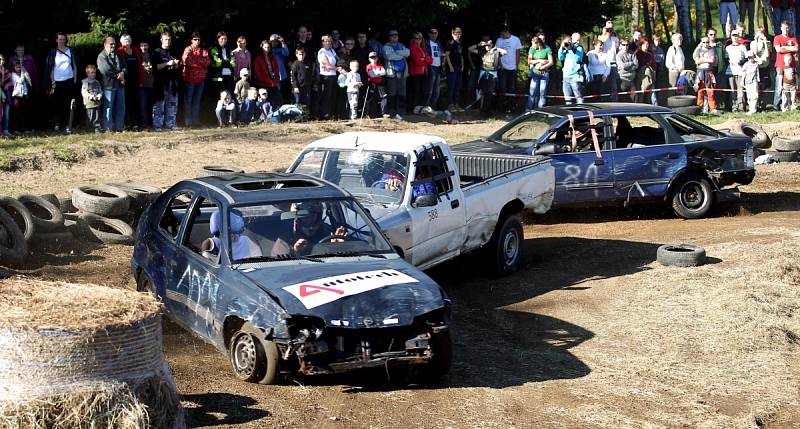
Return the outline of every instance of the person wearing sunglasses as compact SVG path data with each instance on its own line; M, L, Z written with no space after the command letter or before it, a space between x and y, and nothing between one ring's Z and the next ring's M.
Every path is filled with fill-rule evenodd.
M697 79L697 104L702 108L704 113L717 113L717 106L714 97L714 89L716 85L716 75L714 71L713 66L717 61L715 49L710 46L709 37L703 37L698 47L694 52L693 58L697 66L696 81Z
M621 40L619 47L619 52L617 53L616 60L619 78L619 92L626 92L634 89L636 75L639 65L634 49L629 49L630 42L626 40ZM628 94L628 98L632 100L632 97Z
M200 107L207 70L210 64L210 58L208 50L201 45L201 38L199 32L193 32L190 37L189 44L184 50L182 57L183 69L184 93L184 99L185 109L184 118L186 126L190 128L200 126Z
M100 81L103 89L104 100L103 107L103 126L106 131L116 131L121 132L124 126L125 112L125 89L127 74L127 66L126 62L116 50L116 42L114 37L109 36L104 39L104 48L97 57L97 68L101 75Z

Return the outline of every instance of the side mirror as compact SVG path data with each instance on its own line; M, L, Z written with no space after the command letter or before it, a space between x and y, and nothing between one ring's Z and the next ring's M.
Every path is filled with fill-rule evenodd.
M554 143L543 143L538 145L533 152L533 155L550 155L558 153L561 153L561 146Z
M411 205L415 208L424 207L429 207L436 206L438 202L437 196L430 194L424 194L419 196L414 199Z

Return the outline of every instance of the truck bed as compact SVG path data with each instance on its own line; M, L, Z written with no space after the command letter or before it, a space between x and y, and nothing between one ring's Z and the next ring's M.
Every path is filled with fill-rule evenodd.
M460 178L463 189L473 185L499 175L504 174L529 165L536 164L547 159L547 157L541 156L515 155L493 154L479 154L467 152L452 152L454 160L458 168Z

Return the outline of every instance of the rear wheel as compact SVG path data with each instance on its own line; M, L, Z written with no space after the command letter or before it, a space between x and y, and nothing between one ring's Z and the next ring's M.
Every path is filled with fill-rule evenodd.
M698 174L691 173L685 176L675 187L672 194L672 206L675 213L679 216L686 219L693 219L705 217L710 210L713 204L713 193L711 185L708 179Z
M274 384L278 381L279 371L279 355L277 347L273 341L258 339L259 331L249 323L245 323L231 338L229 350L229 357L233 371L237 378L244 381L265 384Z
M492 254L494 263L493 272L497 275L505 275L513 273L519 270L521 265L522 257L523 232L521 223L517 215L510 215L501 220L497 226L488 247L488 251Z

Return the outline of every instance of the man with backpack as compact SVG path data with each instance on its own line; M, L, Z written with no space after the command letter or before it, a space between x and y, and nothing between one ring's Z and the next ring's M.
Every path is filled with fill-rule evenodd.
M468 48L468 51L478 56L481 69L478 80L478 87L480 91L481 109L482 114L489 116L493 113L494 91L498 77L498 69L501 56L506 55L507 51L501 48L494 47L491 38L485 34L479 43Z
M562 71L563 75L562 88L565 99L565 104L583 103L584 84L586 83L588 74L587 69L586 53L580 43L581 39L580 33L575 32L571 37L563 39L558 55L559 59L562 63Z

